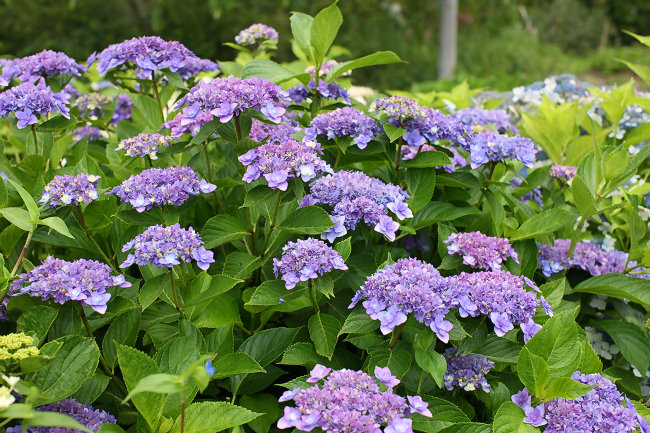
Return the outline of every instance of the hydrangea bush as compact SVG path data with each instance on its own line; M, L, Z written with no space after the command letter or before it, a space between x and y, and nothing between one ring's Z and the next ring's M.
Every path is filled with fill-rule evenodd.
M462 85L445 92L356 95L354 69L401 61L388 50L340 62L331 48L343 19L334 4L313 17L297 12L290 17L291 36L255 23L225 44L238 52L234 61L201 59L181 43L147 35L111 45L81 62L51 51L3 62L0 93L1 176L0 189L0 425L11 432L166 433L316 431L339 433L462 433L649 432L650 233L649 132L647 121L627 119L650 108L650 99L629 84L603 89L562 76L514 90L511 96L496 99ZM278 41L291 39L297 60L283 65L272 60Z

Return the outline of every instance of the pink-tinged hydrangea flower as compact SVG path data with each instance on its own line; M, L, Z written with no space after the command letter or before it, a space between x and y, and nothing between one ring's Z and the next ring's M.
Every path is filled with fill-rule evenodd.
M289 97L294 103L299 104L308 98L312 97L314 93L323 99L334 99L332 100L342 99L346 104L350 104L351 102L348 92L339 84L335 82L328 83L324 80L320 80L317 86L314 79L311 79L307 86L300 84L292 87L287 90Z
M277 124L270 124L262 122L253 118L249 138L254 141L261 142L265 140L269 143L279 143L285 140L301 130L297 122L290 119L284 119L285 122Z
M551 177L569 182L576 175L577 171L576 167L564 165L554 164L551 168L549 173Z
M209 193L215 190L216 186L207 182L203 179L199 179L199 175L189 167L185 166L165 168L151 168L131 177L105 194L110 195L116 195L124 203L129 202L137 212L148 210L155 206L158 207L166 205L180 206L191 196L195 196L201 193Z
M332 371L318 364L309 376L319 380L313 381L314 385L305 389L298 388L285 392L279 400L281 402L293 400L296 407L288 406L284 408L284 416L279 419L277 425L279 429L295 428L302 431L310 431L317 427L328 433L412 433L412 422L409 417L415 413L431 417L428 404L418 397L409 397L409 403L402 397L394 393L392 386L382 392L377 380L364 372L345 369ZM387 369L380 369L381 375L394 377ZM323 384L319 384L323 378Z
M374 119L354 108L350 107L343 107L330 112L317 115L311 122L310 126L305 131L305 139L310 140L314 140L319 136L325 135L329 139L338 138L348 136L353 138L353 142L361 149L365 148L370 140L376 137L382 130Z
M330 73L330 71L340 64L340 62L333 60L326 60L321 66L319 70L319 76L324 77ZM305 68L304 72L310 74L313 78L315 75L315 66L311 65ZM347 71L341 75L343 76L347 76L351 74L351 71Z
M495 162L499 162L509 159L513 159L521 161L527 167L532 168L537 150L533 141L526 137L502 135L494 131L486 131L471 135L467 140L463 148L470 152L471 168L477 168L491 161Z
M53 92L50 87L46 86L43 81L39 81L38 84L27 82L11 88L0 93L0 117L6 117L13 112L17 120L17 128L21 129L38 122L37 114L42 116L48 114L53 114L59 112L66 118L70 118L67 94Z
M490 110L477 108L466 108L460 110L453 114L454 117L464 124L470 127L475 126L481 126L494 125L497 130L502 133L510 131L518 135L518 130L511 122L511 118L507 112L503 110L495 109Z
M161 268L169 268L182 262L189 262L195 261L200 269L207 270L214 261L213 253L203 247L204 243L197 232L191 227L184 229L178 223L171 226L158 225L147 228L144 232L125 244L122 249L123 253L133 249L134 253L129 255L119 268L127 268L134 263L141 267L148 264Z
M267 180L269 188L283 190L287 189L289 179L300 177L304 181L308 181L314 178L317 174L332 173L330 166L318 156L323 153L319 143L313 141L299 142L292 138L287 138L276 144L268 142L257 147L240 156L239 160L247 169L243 177L243 181L250 183L263 177Z
M54 412L69 416L83 425L91 431L96 433L104 423L117 423L116 418L110 414L104 411L96 409L87 404L83 404L71 398L68 398L63 400L36 408L36 412ZM80 431L69 428L54 427L30 426L25 429L25 433L76 433ZM7 427L7 433L22 433L22 425L17 425L12 427Z
M150 74L154 71L168 68L173 72L184 66L187 57L196 57L189 49L179 42L175 41L166 41L156 36L144 36L130 39L117 44L112 44L95 56L91 56L88 63L98 62L97 69L100 75L104 75L110 70L118 67L128 62L132 63L141 74Z
M210 60L192 56L186 57L183 65L176 71L183 80L187 80L197 75L201 72L214 71L220 70L219 64Z
M337 223L334 227L320 236L331 241L337 237L345 234L348 229L353 230L360 221L374 228L389 239L395 239L395 233L400 226L388 216L388 211L392 212L401 220L414 216L405 202L410 198L406 191L395 185L385 183L362 172L340 171L330 175L324 176L312 182L310 186L310 194L305 195L301 202L301 206L320 204L332 207L331 217L333 222Z
M577 371L571 377L579 383L597 386L582 396L572 400L557 398L535 407L531 406L531 397L526 389L512 396L512 400L524 410L526 415L524 422L540 427L545 425L544 433L578 433L609 432L632 433L643 429L642 418L638 413L631 401L621 394L613 383L599 374L583 374Z
M8 60L3 61L2 75L0 77L0 85L5 86L14 78L20 79L23 83L28 82L34 82L43 77L45 78L61 74L69 74L79 76L88 69L74 60L62 52L57 52L49 50L45 50L39 53L25 57Z
M490 393L490 386L485 377L486 374L495 366L494 362L483 356L475 354L467 353L455 348L448 348L443 355L447 362L447 370L443 377L445 384L445 388L450 391L457 387L469 391L474 391L480 388L486 392Z
M287 289L292 289L300 282L318 278L318 277L335 269L344 270L348 269L339 253L320 240L309 238L308 239L289 242L283 247L283 252L280 259L273 258L273 268L276 278L281 274Z
M517 263L519 263L517 254L512 247L508 239L497 237L490 237L480 232L459 233L453 233L443 242L448 244L448 250L449 254L455 254L463 256L463 263L471 267L488 270L497 270L501 269L501 264L510 257Z
M455 172L457 168L461 168L467 166L466 158L462 155L453 147L448 147L445 149L449 150L452 154L450 158L451 164L442 166L438 166L435 168L442 168L449 173ZM437 149L433 146L426 144L419 147L409 146L402 147L402 160L407 161L415 158L419 153L429 151L436 151Z
M76 142L86 139L90 142L96 141L104 137L101 129L93 126L89 124L84 125L84 126L76 128L73 132L73 140Z
M42 205L47 205L52 208L63 205L74 205L87 204L94 201L98 198L97 187L97 182L101 177L83 173L75 176L71 175L59 175L54 177L45 187L41 198L39 202Z
M566 269L577 268L585 270L594 276L609 273L622 273L625 269L628 257L627 253L616 250L605 250L602 246L592 243L583 241L577 243L572 257L568 258L568 252L570 247L571 241L567 239L556 239L554 245L546 244L538 244L538 258L539 266L546 277Z
M243 30L235 37L235 41L238 45L245 46L250 46L269 40L277 41L279 36L277 31L273 28L261 23L256 23Z
M161 148L159 147L167 146L171 143L172 137L159 134L140 133L142 134L121 141L118 145L115 150L124 150L126 156L133 157L148 157L153 160L157 160L157 151Z
M11 286L15 292L15 296L26 294L34 297L39 296L45 301L51 299L55 302L62 304L68 301L80 301L82 305L87 305L100 314L104 314L107 308L106 304L111 297L107 290L111 285L125 288L132 286L122 275L116 276L111 276L111 268L107 265L97 261L81 259L71 262L66 261L52 257L48 257L39 265L30 271L20 275L18 279L13 282Z

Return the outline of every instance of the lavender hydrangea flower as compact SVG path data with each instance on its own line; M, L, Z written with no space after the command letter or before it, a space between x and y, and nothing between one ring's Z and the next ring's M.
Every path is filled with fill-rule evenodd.
M319 70L319 76L324 77L329 74L331 70L340 64L340 62L330 59L332 60L327 60L323 62ZM316 74L315 66L311 65L305 68L304 72L309 74L314 78ZM347 71L341 75L343 76L347 76L351 74L351 71Z
M378 114L387 120L391 125L404 128L411 122L416 119L424 119L427 114L427 109L419 104L415 100L401 96L390 96L392 97L381 98L377 99L370 104L369 111Z
M491 161L497 162L509 159L513 159L521 161L527 167L532 168L537 150L533 141L526 137L516 136L512 137L500 134L494 131L484 131L472 136L462 148L470 152L471 168L477 168Z
M209 193L215 190L216 186L203 180L188 166L164 168L151 168L131 177L105 194L110 195L116 195L124 203L129 202L137 212L142 212L156 206L172 205L179 206L185 202L190 196L202 193Z
M101 117L105 108L112 102L112 97L96 92L91 92L80 96L76 99L75 104L79 110L80 117L84 118L97 119Z
M445 148L453 154L450 158L451 164L442 166L438 166L435 168L442 168L449 173L455 172L457 168L461 168L467 166L466 158L462 155L453 146ZM419 153L429 151L436 151L436 148L427 144L425 144L419 147L411 146L406 146L402 147L402 160L407 161L415 158Z
M317 174L326 173L332 173L332 169L320 156L323 152L319 143L313 141L299 142L292 138L286 138L277 144L268 142L257 147L240 156L239 160L247 169L243 177L244 182L250 183L262 177L266 179L270 188L285 191L288 186L288 180L299 177L304 181L308 181L314 178Z
M344 270L348 269L339 253L320 240L309 238L308 239L289 242L283 247L283 252L280 259L273 258L273 268L276 278L281 274L287 289L291 289L295 287L297 283L311 279L316 279L320 275L330 272L335 269Z
M618 432L631 433L642 429L641 418L633 404L619 392L613 383L599 374L583 374L577 371L571 377L578 382L589 385L596 385L596 387L580 397L570 400L558 398L535 407L531 406L531 397L526 389L511 398L517 404L525 411L526 415L524 422L537 426L546 425L544 433L565 433Z
M93 432L97 432L103 423L116 423L117 421L115 417L104 411L96 409L89 405L81 403L71 398L68 398L63 400L36 408L36 412L54 412L69 416L77 421ZM68 428L57 427L28 426L24 432L31 433L75 433L79 431ZM21 433L22 429L22 425L18 425L6 428L7 433Z
M494 125L499 132L503 133L510 131L516 134L519 132L515 126L511 123L511 119L507 112L503 110L495 109L492 110L476 108L466 108L460 110L453 114L454 117L464 124L470 127L477 125L481 126Z
M337 225L320 236L324 239L331 240L345 233L339 225L342 220L345 230L354 230L357 224L361 221L381 232L389 239L394 239L395 233L399 226L396 222L390 223L391 219L388 215L388 211L394 212L399 219L412 218L412 212L403 205L410 198L407 193L396 185L386 184L361 172L345 171L340 171L330 175L324 176L312 182L310 186L310 194L304 196L300 206L320 204L332 207L331 218Z
M325 378L332 370L331 368L328 368L320 364L317 364L310 373L310 377L307 380L308 383L316 383Z
M448 250L449 254L457 254L463 256L463 263L471 267L488 270L497 270L501 269L501 263L506 261L509 256L518 264L518 256L507 239L498 237L490 237L480 232L479 231L464 233L453 233L443 242L449 245Z
M202 72L215 71L220 70L218 63L211 61L213 60L199 58L194 56L187 56L182 66L176 71L183 80L187 80L197 75Z
M565 269L578 268L585 270L594 276L609 273L622 273L625 269L628 257L627 253L616 250L605 250L602 246L592 243L583 241L577 243L572 257L568 258L568 252L570 247L571 241L567 239L556 239L553 245L547 244L538 244L538 260L539 266L545 276L550 276Z
M111 285L126 288L132 285L121 276L111 276L111 268L107 265L97 261L81 259L71 262L66 261L52 257L49 257L29 272L21 274L18 279L13 282L11 286L16 296L26 294L33 296L39 296L45 301L51 299L55 302L62 304L68 301L80 301L82 305L87 305L100 314L104 314L107 308L106 304L111 297L107 290Z
M144 232L125 244L122 249L123 253L132 250L134 254L129 254L126 260L119 267L125 268L130 266L134 263L141 267L148 264L161 268L170 268L182 261L187 262L195 261L201 270L207 270L214 261L213 253L203 247L204 243L197 232L192 228L182 229L179 224L169 226L158 225L147 228Z
M375 377L384 385L389 388L392 388L398 385L401 382L393 375L388 367L383 367L376 366L374 372Z
M238 45L245 46L251 46L268 40L277 41L279 36L277 31L273 28L264 24L256 23L244 29L235 37L235 41Z
M62 52L57 52L49 50L45 50L36 54L3 62L2 74L0 77L0 85L5 86L14 78L20 79L22 83L29 82L34 82L43 77L45 78L61 74L69 74L79 76L88 70L85 67L74 60Z
M127 120L125 121L131 120L133 102L131 100L128 95L124 94L119 94L117 98L117 103L116 108L113 115L111 119L111 124L117 124L122 121Z
M90 142L96 141L104 137L102 130L100 128L92 126L89 123L85 125L77 128L73 132L73 140L76 142L86 139Z
M254 141L261 142L265 140L270 143L279 143L285 140L301 130L297 122L284 118L285 122L277 124L270 124L262 122L253 118L249 138Z
M171 143L172 137L159 134L154 134L142 133L138 135L121 141L118 145L115 150L124 150L126 156L133 157L148 157L153 160L157 160L157 151L161 148L159 147L167 146Z
M412 433L412 421L408 417L415 413L419 413L425 416L431 416L427 403L416 397L409 397L410 404L402 397L394 393L393 388L381 391L376 379L361 371L343 369L330 372L320 386L320 379L311 387L304 389L297 388L284 393L280 401L295 401L295 407L287 406L284 410L284 416L279 419L277 425L279 429L294 428L303 431L309 431L317 427L328 433L346 432L351 433L379 433L383 432L388 433ZM388 375L392 376L388 370Z
M556 164L552 165L549 173L551 177L568 182L575 177L577 171L576 167L564 165Z
M287 90L290 100L297 104L302 102L316 94L322 99L331 99L336 100L341 99L347 104L351 103L349 95L346 89L339 84L335 82L328 83L324 80L320 80L317 86L314 79L311 79L307 86L300 84L290 88Z
M110 70L129 62L133 64L141 74L150 74L154 71L169 68L173 73L185 65L185 60L189 57L196 57L189 49L179 42L175 41L166 41L156 36L145 36L129 39L117 44L112 44L91 59L88 63L92 63L97 60L97 69L100 75L104 75Z
M466 391L473 391L480 388L486 392L490 393L490 386L485 377L486 374L495 366L494 362L483 356L475 354L467 353L455 348L448 348L443 355L447 362L447 370L443 377L446 389L451 391L456 387L462 388Z
M98 198L97 187L97 182L101 177L83 173L75 176L71 175L59 175L54 177L45 187L41 198L38 202L42 205L47 205L52 208L63 205L72 205L87 204L94 201Z
M21 129L38 122L37 114L42 116L47 114L60 112L65 118L70 118L67 94L53 92L52 90L41 81L36 84L27 82L11 88L0 93L0 117L6 117L13 112L17 120L17 128Z
M305 131L305 139L310 140L314 140L320 135L326 135L328 139L333 139L339 137L349 136L353 138L353 142L361 149L365 148L370 140L374 138L382 131L376 121L355 108L349 107L343 107L330 112L317 115L311 122L310 126Z

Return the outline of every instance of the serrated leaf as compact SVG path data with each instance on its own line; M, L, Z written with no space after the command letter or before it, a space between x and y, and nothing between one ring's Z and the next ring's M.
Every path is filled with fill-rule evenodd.
M384 130L388 137L391 143L399 139L406 131L404 128L397 127L389 124L390 123L386 123L382 125Z
M437 433L442 429L453 425L457 423L465 423L470 421L467 415L457 406L451 402L440 398L427 396L421 398L429 404L428 408L435 415L431 418L425 417L419 414L412 415L413 423L413 430L431 433Z
M260 414L235 405L223 402L202 402L191 404L186 410L184 422L184 433L212 433L224 430L248 423L261 415ZM181 418L179 415L170 433L180 433L181 429Z
M373 331L379 327L379 322L371 318L364 309L357 308L350 313L346 319L338 335L347 334L359 334Z
M57 316L58 312L56 309L42 305L38 305L30 308L21 315L17 320L16 324L18 332L23 332L32 335L35 341L35 345L38 346L44 341L51 326Z
M252 357L245 353L230 353L212 362L215 372L211 379L221 379L239 374L258 373L263 373L266 371Z
M607 274L589 278L581 282L572 289L572 292L583 292L614 297L627 300L638 303L643 306L646 310L650 309L650 280L638 278L617 274Z
M334 317L330 315L321 313L316 313L308 320L308 325L310 336L314 344L316 352L321 355L331 359L334 351L341 326L340 322Z
M576 218L575 214L563 208L552 208L543 211L523 222L515 234L511 239L512 241L517 240L533 238L542 235L551 233L562 228L567 225L575 222Z
M519 354L517 362L517 373L519 378L524 385L534 396L541 397L545 395L544 390L550 379L550 373L549 368L545 360L541 357L532 353L524 346Z
M329 83L345 73L352 70L370 66L403 62L398 55L391 51L380 51L356 59L340 63L329 72L327 78L327 82Z
M539 429L529 424L523 422L525 415L523 410L513 402L506 402L501 405L494 418L493 427L493 433L539 433Z
M311 49L315 63L320 65L327 52L334 41L341 25L344 20L339 9L334 3L332 5L320 11L314 18L310 28L310 43Z
M248 231L244 228L238 219L230 215L217 215L208 220L201 231L201 237L205 244L205 249L211 249L226 243L243 238L248 235Z
M296 233L314 235L322 233L334 226L329 214L319 207L315 206L307 206L298 209L290 214L278 225L278 229Z
M444 356L432 350L424 350L419 348L415 348L415 359L418 366L431 375L431 376L441 390L444 386L444 381L443 377L447 369L447 363Z
M648 339L647 331L639 326L628 322L616 320L603 320L595 323L597 327L603 330L609 334L625 359L643 374L647 371L650 363L650 342Z

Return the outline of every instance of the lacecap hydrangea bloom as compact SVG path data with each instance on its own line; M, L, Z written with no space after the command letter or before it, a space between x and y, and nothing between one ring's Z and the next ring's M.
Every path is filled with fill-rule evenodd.
M491 237L477 231L465 233L453 233L443 242L448 244L448 253L460 255L463 257L463 263L471 267L488 270L497 270L501 269L501 264L510 257L517 263L519 263L517 254L512 247L508 239L497 237Z
M36 412L54 412L69 416L77 421L93 432L97 432L103 423L117 423L116 418L110 414L102 410L98 410L87 404L81 403L71 398L68 398L63 400L36 408ZM30 433L74 433L79 431L68 428L56 427L27 426L25 432ZM17 426L7 428L7 433L22 433L22 425L15 425Z
M42 77L45 78L61 74L67 74L79 76L87 70L84 66L80 64L62 52L57 52L50 50L41 51L43 52L28 56L4 61L0 78L0 85L5 86L14 78L18 78L22 82L34 82Z
M170 268L181 263L181 261L188 262L195 261L201 270L207 270L214 261L213 252L205 249L199 234L191 227L184 229L178 224L166 227L162 225L151 226L123 246L122 252L133 251L119 267L125 268L130 266L134 263L141 267L148 264L161 268Z
M292 87L287 90L289 97L294 103L298 104L313 96L314 94L324 99L331 99L335 100L339 99L343 100L346 104L350 104L351 102L349 95L346 89L336 82L332 82L328 84L325 80L320 80L317 85L315 79L311 79L307 86L300 84Z
M346 369L333 371L321 365L316 365L307 382L315 384L305 389L297 388L285 392L280 398L280 402L293 400L295 407L289 406L285 407L283 417L276 423L279 429L295 428L302 431L310 431L317 427L328 433L412 433L412 421L409 417L415 412L428 417L432 416L427 403L418 396L409 396L405 399L394 393L392 388L401 382L392 375L388 368L375 367L375 378L363 372ZM383 392L379 384L389 387Z
M0 93L0 117L6 117L13 112L17 120L17 128L21 129L38 122L37 114L42 116L48 114L54 114L58 112L66 118L70 118L67 94L53 92L51 88L45 85L43 81L40 81L36 84L27 82L11 88Z
M551 177L569 182L576 175L577 171L576 167L564 165L555 164L551 166L549 173Z
M518 135L518 130L511 122L510 116L505 110L494 109L466 108L460 110L453 114L454 117L464 124L470 127L475 126L483 126L494 125L497 131L504 133L510 131Z
M194 56L187 56L182 66L178 68L177 73L183 80L187 80L197 75L201 72L216 71L220 69L218 63L208 59L204 59Z
M80 117L85 118L97 119L102 115L104 110L112 101L113 97L96 92L90 92L80 96L75 100L75 104L79 111Z
M115 195L124 203L130 203L136 211L141 212L148 210L155 206L158 207L166 205L180 206L191 196L196 196L202 193L209 193L215 190L216 186L202 179L188 166L164 168L151 168L129 178L105 194L110 195Z
M305 140L314 140L319 136L325 135L328 139L338 138L348 136L353 138L353 142L361 149L365 148L370 140L376 137L382 130L374 119L354 108L350 107L343 107L330 112L317 115L311 122L309 127L305 129Z
M446 389L450 391L457 387L469 391L474 391L480 388L486 392L490 393L490 386L485 377L485 376L496 364L484 356L475 354L467 353L455 348L448 348L443 354L447 363L447 370L443 376Z
M37 266L27 273L20 274L19 278L12 283L12 288L15 292L15 296L26 294L34 297L39 296L45 301L51 299L55 302L62 304L68 301L80 301L82 305L87 305L100 314L105 314L107 306L106 304L112 295L107 291L108 287L115 286L126 288L132 286L122 275L112 276L110 267L106 264L91 260L81 259L69 262L49 256L42 264Z
M523 421L536 427L544 426L543 433L581 433L604 432L630 433L639 431L646 433L650 430L646 421L638 412L630 400L619 392L614 383L598 374L583 374L577 371L571 377L578 382L588 385L596 385L596 387L580 397L571 400L558 398L534 407L531 403L531 396L526 388L511 397L512 401L523 409L526 415Z
M513 159L521 161L527 167L532 168L537 150L533 141L526 137L518 136L509 136L500 134L494 131L483 131L468 138L463 148L470 152L471 167L475 169L489 162L500 162L509 159Z
M245 46L249 46L257 44L267 40L272 40L277 41L279 36L277 31L273 28L264 24L256 23L244 29L235 37L235 41L238 45Z
M125 155L131 157L148 157L153 160L157 160L157 153L160 147L168 146L171 143L172 137L159 134L142 133L138 135L121 141L118 145L115 150L124 150Z
M299 177L304 181L308 181L314 178L317 174L326 173L332 173L330 166L318 156L323 153L319 143L313 141L299 142L292 138L286 138L277 144L268 142L250 150L237 158L247 169L242 180L249 183L261 178L266 179L270 188L285 191L288 186L288 180Z
M97 183L101 176L91 175L82 173L76 176L70 175L59 175L54 177L45 187L41 198L38 202L42 205L47 205L52 208L63 205L74 205L87 204L94 201L98 198L97 187Z
M435 167L437 168L441 168L450 173L455 172L457 168L461 168L467 166L467 159L453 147L446 147L445 149L449 150L453 154L450 157L451 164ZM429 151L436 151L437 149L433 146L426 144L418 147L412 146L406 146L402 147L402 160L407 161L415 158L419 153Z
M294 242L289 242L282 248L283 252L280 259L273 258L273 270L276 278L281 275L287 289L293 289L299 282L317 278L335 269L344 270L348 269L341 255L325 243L312 237L305 240L298 240Z
M399 224L388 215L389 210L401 220L412 217L413 215L406 202L410 198L407 192L395 185L385 183L378 179L370 177L363 172L345 171L339 171L331 175L327 175L313 181L310 185L310 193L304 196L301 202L301 206L321 204L332 207L331 218L335 225L320 236L331 242L338 237L345 235L348 229L353 230L361 220L392 242L395 238L396 232L399 228Z
M287 138L291 138L292 134L298 133L301 129L298 125L298 123L290 119L284 119L285 122L277 124L271 124L262 122L256 119L252 119L251 129L249 134L249 138L254 141L261 142L265 140L270 143L279 143Z
M98 54L90 57L88 64L97 62L97 69L100 75L104 75L110 70L129 62L135 66L140 74L150 74L154 71L168 68L173 72L184 66L187 57L197 57L181 43L176 41L166 41L156 36L144 36L130 39L117 44L112 44Z

